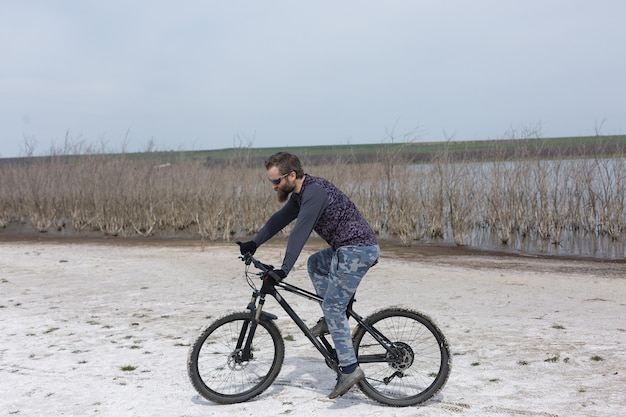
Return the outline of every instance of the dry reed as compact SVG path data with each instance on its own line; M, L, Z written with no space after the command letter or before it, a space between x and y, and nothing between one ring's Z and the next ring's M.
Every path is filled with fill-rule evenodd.
M382 239L395 238L408 245L414 240L444 238L459 245L466 244L472 232L482 228L496 233L503 244L509 243L513 235L528 236L558 244L564 232L577 231L621 239L626 231L626 166L623 152L619 158L592 158L577 160L544 160L535 155L521 154L490 162L452 161L445 152L428 164L414 165L403 159L399 150L380 154L376 161L356 163L348 154L322 164L307 163L306 154L302 158L309 174L327 177L346 192L356 203ZM254 234L279 206L266 179L262 164L247 158L243 149L240 156L229 163L192 162L182 159L164 165L149 153L141 158L100 154L69 158L57 155L45 158L30 158L0 165L0 228L12 222L28 224L41 233L63 230L121 236L194 236L210 240L226 240Z

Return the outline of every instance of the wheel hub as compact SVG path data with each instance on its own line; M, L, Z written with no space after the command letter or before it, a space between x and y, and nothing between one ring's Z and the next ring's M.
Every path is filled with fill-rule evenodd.
M228 358L227 363L229 369L236 371L240 371L246 368L249 362L243 360L241 356L242 354L242 349L237 349L231 353Z
M408 344L401 342L394 342L392 346L393 346L393 354L390 352L387 353L387 357L390 361L390 367L397 371L403 371L411 367L414 361L414 353L412 349Z

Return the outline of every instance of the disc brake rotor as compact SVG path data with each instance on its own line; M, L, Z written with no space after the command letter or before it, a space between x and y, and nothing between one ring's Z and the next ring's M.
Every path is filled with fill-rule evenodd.
M237 349L230 354L228 358L227 363L228 367L232 370L239 371L244 369L248 366L248 361L244 361L241 357L242 351L241 349Z
M387 354L387 359L392 359L389 363L390 367L398 371L404 371L411 367L414 361L414 353L412 349L408 344L401 342L393 342L393 354L389 352Z

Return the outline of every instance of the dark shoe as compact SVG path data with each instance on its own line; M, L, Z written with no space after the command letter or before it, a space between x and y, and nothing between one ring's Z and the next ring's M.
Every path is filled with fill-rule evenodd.
M340 373L337 379L336 385L334 389L329 396L330 399L333 399L343 395L348 392L350 388L364 379L365 375L361 368L357 366L357 368L352 373L348 374L344 374Z
M329 331L324 317L323 317L318 320L318 321L310 330L315 337L321 337L321 336L329 334Z

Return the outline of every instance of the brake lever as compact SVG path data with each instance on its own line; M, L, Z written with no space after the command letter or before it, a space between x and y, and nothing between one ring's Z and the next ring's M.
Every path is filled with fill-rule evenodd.
M247 265L254 263L254 266L262 271L263 274L268 273L266 272L274 270L274 266L269 264L265 264L256 259L249 252L244 255L238 257Z
M240 261L241 259L245 264L246 265L250 265L252 262L252 257L248 252L247 254L240 256L239 257Z

